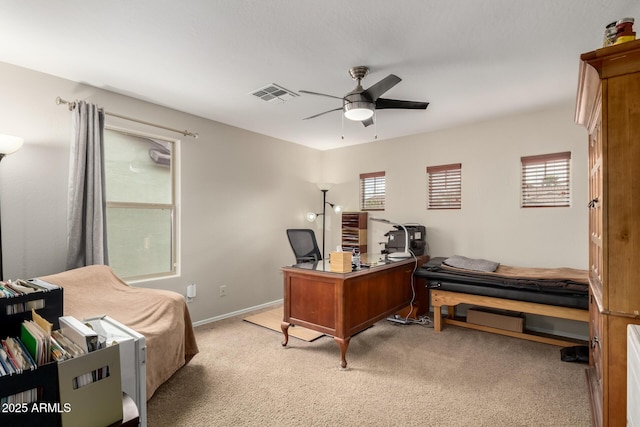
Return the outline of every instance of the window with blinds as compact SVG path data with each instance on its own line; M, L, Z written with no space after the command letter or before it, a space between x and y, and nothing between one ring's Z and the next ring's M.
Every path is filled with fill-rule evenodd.
M566 207L570 206L570 166L571 152L558 153L524 157L521 158L522 169L521 186L521 207Z
M386 191L385 172L375 172L373 173L360 174L360 204L361 210L366 211L385 210L385 197Z
M427 177L428 196L427 209L461 209L461 163L445 165L426 167Z

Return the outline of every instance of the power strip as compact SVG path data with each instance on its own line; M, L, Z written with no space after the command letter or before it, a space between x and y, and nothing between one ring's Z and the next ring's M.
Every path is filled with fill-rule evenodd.
M405 325L409 323L406 318L402 317L398 315L393 315L395 316L390 316L386 319L389 321Z

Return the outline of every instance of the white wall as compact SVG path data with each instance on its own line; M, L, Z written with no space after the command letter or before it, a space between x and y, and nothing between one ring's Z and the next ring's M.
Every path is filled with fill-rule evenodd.
M280 266L294 261L284 229L309 226L303 217L310 206L319 206L320 194L315 184L319 179L318 151L256 134L95 88L17 67L0 63L0 132L22 136L26 142L21 150L5 158L0 166L0 187L5 278L30 278L64 271L66 262L66 225L69 142L71 137L71 117L67 107L54 104L57 96L70 100L81 99L96 103L108 111L199 133L199 138L182 137L179 152L181 167L180 196L181 221L180 240L181 268L179 277L144 282L139 285L172 290L185 294L188 283L198 284L198 296L190 305L193 321L200 321L283 298ZM107 117L107 124L176 138L180 135ZM219 285L227 286L227 297L219 297Z
M387 207L385 211L370 214L397 222L417 222L427 227L427 239L432 256L449 256L454 254L495 260L508 265L539 267L556 267L561 266L586 269L588 264L587 187L587 132L573 122L574 103L569 102L552 108L432 133L373 143L323 152L323 167L327 180L333 180L337 185L329 192L332 202L344 204L347 210L358 210L358 191L359 173L385 171L387 184ZM570 208L520 208L520 156L571 151L572 200ZM462 162L462 210L426 210L426 166ZM385 241L383 234L389 229L386 225L370 221L369 242ZM334 228L331 235L331 245L337 245L340 240L339 230ZM380 246L369 244L369 251ZM385 126L382 120L377 126Z

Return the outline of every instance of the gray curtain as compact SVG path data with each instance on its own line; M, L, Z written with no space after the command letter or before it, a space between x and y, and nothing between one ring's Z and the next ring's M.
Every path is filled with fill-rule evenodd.
M68 242L67 269L97 264L108 264L106 225L106 206L104 160L104 112L94 104L90 104L79 100L73 112L73 124L74 132L70 153L68 216Z

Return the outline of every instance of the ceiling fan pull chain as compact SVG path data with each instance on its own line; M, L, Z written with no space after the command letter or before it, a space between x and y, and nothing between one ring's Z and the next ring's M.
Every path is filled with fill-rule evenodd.
M344 114L342 114L341 117L342 126L342 130L341 139L344 140Z
M377 113L378 112L374 111L374 140L377 140Z

